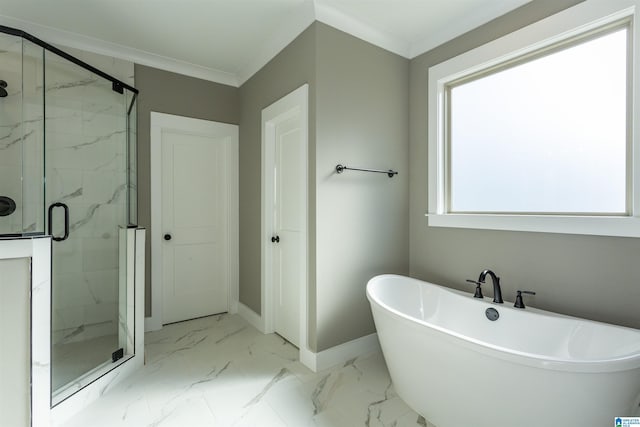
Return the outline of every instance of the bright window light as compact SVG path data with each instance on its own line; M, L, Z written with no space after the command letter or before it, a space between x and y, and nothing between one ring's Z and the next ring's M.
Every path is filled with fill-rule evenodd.
M628 27L624 26L536 55L451 82L445 88L448 110L447 211L453 213L507 213L597 215L628 215L630 211L628 158L631 154L627 120L628 92Z

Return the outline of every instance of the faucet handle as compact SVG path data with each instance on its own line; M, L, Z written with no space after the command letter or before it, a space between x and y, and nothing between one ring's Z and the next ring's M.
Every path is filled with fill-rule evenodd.
M525 309L525 306L522 298L522 294L536 295L536 292L532 291L527 291L517 290L517 294L516 299L513 307Z
M475 293L474 294L474 298L483 298L483 295L481 289L481 282L469 279L465 280L470 283L472 283L476 285Z

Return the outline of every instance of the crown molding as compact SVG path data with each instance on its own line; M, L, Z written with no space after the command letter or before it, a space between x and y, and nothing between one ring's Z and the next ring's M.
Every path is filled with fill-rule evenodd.
M408 58L410 50L410 44L406 41L382 31L378 30L363 22L345 14L328 5L319 3L314 0L315 8L315 19L321 22L372 44L401 56Z
M42 25L6 16L0 15L0 24L10 27L15 27L43 40L48 43L70 47L134 62L135 63L202 79L237 87L239 86L238 78L235 74L201 66L117 44L79 34Z
M495 1L487 2L478 13L467 14L464 19L460 19L447 26L444 30L431 35L427 38L412 43L408 52L407 58L412 59L441 45L511 11L533 0L520 0L518 4L514 7L513 3L504 1Z
M260 51L251 62L244 66L238 74L238 86L242 85L264 66L314 22L316 18L314 11L314 1L305 1L297 11L287 17L287 20L280 25L273 35L268 38Z
M71 32L6 16L0 15L0 24L21 29L52 44L57 44L130 61L135 63L235 87L241 86L263 67L316 20L358 38L408 59L412 59L440 45L480 26L514 9L513 3L504 0L488 2L480 13L469 14L464 18L451 23L446 29L417 42L409 42L385 32L378 30L367 24L317 0L305 0L298 9L287 17L270 37L264 41L263 46L255 57L237 72L227 72L160 55ZM532 0L519 0L518 8Z

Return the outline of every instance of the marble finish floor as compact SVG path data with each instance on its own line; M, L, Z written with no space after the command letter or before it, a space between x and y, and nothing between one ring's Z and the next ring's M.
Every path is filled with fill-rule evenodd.
M146 366L108 391L97 401L65 423L65 427L133 426L162 427L230 426L295 427L317 426L322 427L404 427L413 426L434 427L406 406L394 391L382 355L378 353L350 360L343 365L315 374L299 363L297 349L278 336L262 334L237 315L223 314L167 326L159 331L146 334Z

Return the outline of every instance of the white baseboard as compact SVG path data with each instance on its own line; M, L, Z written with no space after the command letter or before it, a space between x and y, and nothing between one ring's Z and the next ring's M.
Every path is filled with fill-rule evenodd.
M299 358L300 362L314 372L321 371L346 362L353 358L370 354L381 350L377 335L378 334L374 333L339 345L317 353L315 353L304 347L300 347ZM238 302L238 306L237 313L253 326L261 332L265 334L265 327L263 318L241 302Z
M307 349L300 348L299 353L299 361L305 366L314 372L318 372L317 365L317 354Z
M147 332L156 331L162 329L162 321L157 317L152 316L150 317L145 317L144 321L145 323L145 332Z
M237 313L258 330L263 333L265 333L265 329L263 320L261 316L256 313L248 307L242 303L238 301L237 309Z
M376 332L369 335L350 341L317 353L309 352L311 351L301 349L300 354L300 361L311 370L315 372L321 371L346 362L351 359L373 353L381 350Z
M229 307L229 314L237 314L238 312L238 307L239 303L236 299L236 301L231 301Z

